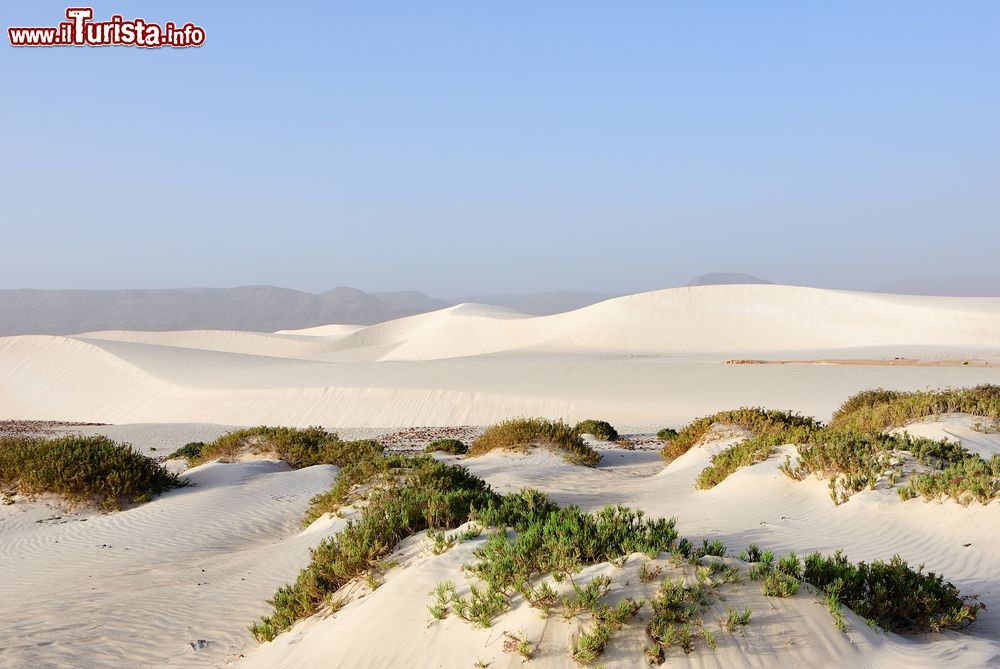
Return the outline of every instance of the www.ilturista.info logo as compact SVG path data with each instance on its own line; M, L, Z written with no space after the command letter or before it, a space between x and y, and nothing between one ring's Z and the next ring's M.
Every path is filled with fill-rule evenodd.
M205 29L190 22L180 26L171 21L162 25L147 22L141 18L126 20L121 15L114 15L107 21L93 22L94 10L88 7L66 8L65 16L68 20L55 27L9 27L8 32L11 45L17 47L90 46L134 46L148 48L172 47L176 48L199 47L206 41Z

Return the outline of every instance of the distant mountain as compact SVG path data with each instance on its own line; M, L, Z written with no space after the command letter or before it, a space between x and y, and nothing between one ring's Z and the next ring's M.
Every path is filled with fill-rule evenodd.
M0 336L23 334L71 334L99 330L155 330L226 329L269 332L281 329L295 329L335 323L370 324L442 308L450 304L416 292L371 294L352 288L341 287L319 294L315 294L269 286L248 286L235 288L202 288L145 290L0 290Z
M773 283L750 274L741 273L717 272L700 275L695 277L684 285L685 286L721 285L734 284L769 284Z
M528 314L535 315L547 315L574 310L609 299L620 296L620 294L585 292L581 291L554 291L532 294L509 294L468 296L457 299L456 302L468 302L486 304L504 307Z

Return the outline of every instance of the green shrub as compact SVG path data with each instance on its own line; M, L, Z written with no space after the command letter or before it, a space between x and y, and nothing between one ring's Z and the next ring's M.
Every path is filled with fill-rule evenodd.
M971 598L962 597L957 588L933 572L924 574L922 566L915 570L897 555L888 562L875 561L870 564L863 563L851 564L841 552L837 551L834 555L825 557L817 553L810 554L804 559L803 579L865 619L873 620L885 629L896 631L938 631L945 628L960 628L972 623L985 606Z
M665 427L657 432L657 438L664 442L669 441L677 437L679 434L677 430L667 427Z
M117 443L102 436L67 436L51 439L24 437L0 437L0 487L14 487L23 495L54 493L76 502L95 502L106 509L120 509L123 504L147 502L155 495L186 484L153 460L139 453L130 446Z
M735 410L725 411L695 420L683 429L665 445L661 452L665 459L672 459L684 454L707 434L713 424L718 423L737 426L747 430L756 435L783 433L792 428L812 429L820 426L814 419L785 411L767 410L760 408L744 408Z
M974 500L986 503L1000 495L1000 457L994 464L968 452L957 443L878 432L860 432L839 428L829 428L816 433L811 442L798 445L799 461L793 468L789 459L781 469L789 476L800 480L812 473L829 478L832 497L837 504L847 501L851 495L866 488L874 489L878 482L888 478L893 481L901 475L902 454L909 454L919 463L942 470L938 472L913 474L900 497L906 499L922 494L927 500L947 496L966 504Z
M575 430L578 434L590 434L599 439L606 441L618 441L619 435L614 427L606 421L589 419L581 422L576 425Z
M427 453L438 452L442 452L453 455L460 455L468 453L468 448L461 440L450 438L441 438L433 441L424 449Z
M964 413L989 418L995 421L1000 419L1000 386L990 385L981 385L972 388L936 391L897 392L880 389L864 391L848 399L833 415L830 426L865 431L881 431L891 427L900 427L929 416L948 413Z
M359 519L350 521L339 534L322 542L312 550L310 564L302 570L293 584L281 587L269 602L273 608L272 614L251 625L250 630L259 641L270 640L299 620L315 613L327 597L352 580L364 575L402 539L429 528L452 528L469 521L473 507L484 507L498 498L487 484L462 468L443 464L427 456L408 458L378 456L379 466L364 469L372 474L367 480L360 473L352 477L356 485L378 481L367 491ZM392 477L381 476L391 471Z
M578 432L573 428L563 422L537 418L519 418L504 421L488 428L484 434L474 441L469 450L470 455L479 456L497 449L521 451L537 447L548 447L560 452L568 462L590 466L595 466L601 462L601 455L583 442Z
M260 426L230 432L203 446L198 457L188 463L193 466L217 459L223 462L232 462L245 452L260 454L274 453L294 467L298 468L327 462L331 459L323 453L329 445L339 442L338 436L318 427L312 427L304 429L281 427Z
M1000 496L1000 454L994 454L989 461L978 456L970 455L947 464L941 471L912 474L906 486L901 486L899 490L901 499L906 500L920 495L926 500L937 500L947 496L964 505L977 501L985 505Z
M204 442L189 442L182 447L176 450L166 457L167 460L176 459L185 459L190 462L200 459L202 451L205 445Z

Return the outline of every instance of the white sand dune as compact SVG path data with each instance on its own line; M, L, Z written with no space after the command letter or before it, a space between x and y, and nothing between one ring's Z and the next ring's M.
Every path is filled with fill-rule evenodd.
M617 298L568 313L533 318L499 307L468 304L366 327L338 326L282 333L214 331L154 332L96 332L76 337L26 336L0 338L0 416L7 418L59 419L120 423L185 422L383 427L418 425L487 424L509 416L530 414L574 420L597 415L620 424L650 427L682 423L707 412L747 404L792 408L824 418L849 394L874 385L910 390L1000 382L1000 299L893 296L770 285L683 287ZM977 359L990 366L917 367L814 365L721 365L724 359L747 356L781 359L874 358Z
M184 476L196 485L172 491L140 507L112 514L74 514L36 502L18 500L13 506L0 506L0 567L6 576L0 582L0 614L4 631L0 644L0 667L111 667L218 666L248 646L247 624L269 609L264 601L308 560L308 548L341 525L331 522L311 533L300 533L299 524L310 497L330 486L337 468L323 466L294 471L280 463L263 461L237 464L208 464L190 471ZM208 643L197 651L190 645L200 640Z
M853 560L869 560L900 554L911 563L945 575L966 593L977 593L990 605L1000 597L996 574L1000 573L1000 505L962 507L954 503L900 502L893 489L862 492L840 507L832 505L825 483L814 479L796 483L777 471L783 456L739 471L711 491L695 491L694 479L715 452L735 442L723 433L716 441L693 449L655 475L639 472L633 464L656 455L608 450L600 470L571 466L554 456L541 453L524 456L494 454L462 462L504 493L527 486L546 491L558 502L593 509L620 502L660 517L677 516L682 536L723 540L734 554L753 542L782 553L844 549ZM425 539L421 548L403 544L399 557L404 566L390 572L383 586L328 618L310 619L255 651L236 666L257 669L302 669L325 666L416 667L469 667L482 658L491 667L521 667L520 658L502 651L503 631L520 632L539 645L530 666L571 667L566 645L577 626L556 616L546 621L523 605L500 618L492 629L482 631L454 618L434 623L427 611L431 592L439 581L467 582L460 568L482 539L462 544L440 556L433 556ZM717 652L702 649L688 657L675 650L665 666L714 667L985 667L1000 664L1000 610L993 606L968 630L921 637L877 633L854 615L848 635L837 631L825 607L805 589L788 600L761 597L758 585L751 582L737 590L705 616L720 640ZM601 660L606 667L645 667L641 653L644 623L640 617ZM721 632L714 620L728 605L753 608L752 622L743 636ZM638 556L623 568L591 567L581 578L607 572L619 588L630 582L632 594L650 595L637 584ZM920 424L917 429L937 439L972 424L961 417L948 422ZM1000 436L979 434L974 444L1000 453Z

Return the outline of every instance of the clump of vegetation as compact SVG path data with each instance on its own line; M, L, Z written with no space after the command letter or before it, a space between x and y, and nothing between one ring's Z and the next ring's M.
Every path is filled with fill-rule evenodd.
M297 428L260 426L230 432L203 446L197 457L188 463L193 466L217 459L223 462L232 462L244 453L265 454L274 454L293 467L298 468L321 464L335 464L335 452L342 443L337 434L328 432L321 427Z
M570 653L573 659L582 664L587 665L597 660L604 652L608 642L614 633L618 632L629 620L635 616L643 605L644 601L626 598L613 607L605 604L598 604L592 609L594 621L593 627L588 631L582 633L573 640Z
M710 631L705 628L699 614L714 602L716 597L708 586L700 582L692 586L677 582L666 580L652 601L653 617L646 629L647 636L651 639L652 645L646 648L646 656L652 664L660 664L664 662L667 651L676 646L686 654L693 653L697 639L703 639L711 648L715 648L715 640Z
M945 497L951 498L964 505L977 501L983 504L987 504L1000 496L1000 454L993 454L989 460L970 454L949 462L942 470L911 474L906 485L898 487L900 497L904 500L919 496L927 500L938 500Z
M453 597L452 608L460 618L488 627L497 616L508 610L516 595L547 615L561 603L563 616L569 618L588 612L592 624L574 640L570 652L573 658L584 665L601 656L611 636L639 611L643 602L628 597L612 607L601 601L611 587L611 577L599 576L584 584L574 582L571 577L587 566L608 562L620 565L631 553L642 552L652 557L667 550L690 554L690 543L678 542L674 520L647 519L642 512L619 506L606 508L594 514L585 513L576 507L558 507L543 494L527 489L488 502L474 513L476 522L485 526L515 530L514 537L503 531L494 532L475 552L476 561L466 566L466 571L482 584L471 583L468 597ZM574 592L560 598L549 583L549 576L557 582L570 581Z
M657 438L664 442L669 441L675 438L679 435L678 431L672 428L666 427L657 432Z
M880 389L863 391L849 398L834 414L830 426L863 431L881 431L893 427L900 427L917 420L933 415L949 413L962 413L985 417L995 421L1000 420L1000 385L980 385L972 388L931 391L899 392Z
M726 612L727 614L726 619L721 623L723 628L730 633L734 632L740 627L748 625L751 619L752 611L750 607L746 607L742 612L735 611L731 606L727 606Z
M852 563L839 551L828 557L815 552L801 559L792 553L776 561L771 551L760 552L754 545L754 556L760 559L747 573L753 580L762 580L762 593L768 596L786 597L796 594L800 581L811 584L822 594L838 629L846 632L847 626L842 606L890 631L922 632L964 627L974 622L979 611L986 607L974 597L963 597L956 587L934 573L924 573L923 566L913 570L898 554L886 562L880 561Z
M812 473L829 478L832 498L836 504L844 503L855 493L865 489L874 489L880 481L888 480L892 485L903 474L902 463L907 455L918 463L932 468L930 472L912 474L907 484L899 488L900 497L905 500L919 495L931 500L946 496L965 504L975 501L986 503L1000 495L1000 457L996 456L989 461L972 454L956 443L901 435L830 428L817 433L811 442L798 445L799 459L794 466L789 458L781 468L789 477L801 480Z
M774 452L777 447L787 443L792 443L806 432L799 430L793 430L788 433L768 434L754 436L719 453L713 457L708 467L704 468L696 480L696 488L704 490L711 489L720 483L733 473L742 467L749 466L768 459Z
M205 444L200 442L190 442L168 455L166 459L170 460L175 459L185 459L190 462L199 460Z
M440 438L434 440L424 449L427 453L438 452L454 455L462 455L468 453L468 446L458 439L450 438Z
M559 451L568 462L590 466L595 466L600 463L601 455L592 448L585 444L577 431L562 421L554 421L538 418L519 418L504 421L488 428L484 434L474 441L469 450L470 455L478 456L498 449L520 451L536 447L546 447Z
M16 436L0 438L0 487L15 489L25 495L48 493L58 494L71 501L86 503L93 502L106 509L119 509L125 504L147 502L155 495L187 484L151 459L141 454L130 446L114 442L102 436L68 436L50 439Z
M370 484L359 519L350 521L344 529L335 536L325 540L312 550L310 564L300 572L295 583L281 587L270 601L274 612L250 626L251 633L260 641L270 640L299 620L315 613L328 597L350 581L370 574L373 567L402 539L429 528L452 528L469 521L473 509L497 501L498 497L483 480L473 476L463 468L443 464L427 456L410 458L378 456L379 466L364 470L371 475L356 474L352 477L356 484Z
M986 607L972 598L962 596L956 587L932 572L924 573L922 566L914 570L898 554L887 562L879 561L853 564L838 550L834 555L825 557L816 552L805 557L803 564L803 579L836 601L838 607L842 603L859 615L875 622L883 628L894 631L937 631L948 628L962 628L974 622L978 612Z
M606 441L616 441L620 438L617 431L608 421L588 419L580 422L575 427L575 431L579 434L590 434L599 439Z
M685 453L707 434L713 424L718 423L737 426L747 430L756 435L781 434L796 428L803 430L818 428L819 424L813 419L787 411L766 410L761 408L744 408L735 410L725 411L695 420L683 429L665 445L661 453L665 459L675 458Z

